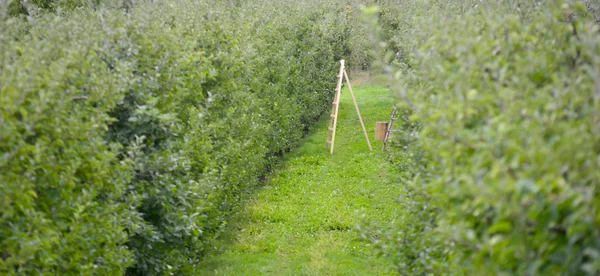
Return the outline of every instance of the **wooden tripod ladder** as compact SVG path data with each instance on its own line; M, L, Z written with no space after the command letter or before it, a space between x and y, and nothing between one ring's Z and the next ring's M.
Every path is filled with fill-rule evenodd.
M372 151L372 147L358 107L348 76L345 70L344 64L344 60L341 60L340 70L338 76L338 80L336 88L335 93L334 99L332 103L332 112L330 115L330 121L328 129L329 131L326 143L326 145L329 149L332 155L334 150L335 137L339 107L341 92L342 84L345 77L345 79L347 84L353 100L358 116L360 122L368 145L371 152Z

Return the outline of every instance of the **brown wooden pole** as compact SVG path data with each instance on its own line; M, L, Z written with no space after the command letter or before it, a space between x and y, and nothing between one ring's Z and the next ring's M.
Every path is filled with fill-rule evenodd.
M360 122L370 151L372 151L372 147L365 127L360 113L359 108L356 101L349 79L345 70L343 70L343 73L350 92L356 109L358 116Z

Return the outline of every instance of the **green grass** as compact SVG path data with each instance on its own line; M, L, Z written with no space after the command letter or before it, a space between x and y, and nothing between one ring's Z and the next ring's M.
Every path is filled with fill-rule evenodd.
M313 132L303 140L300 146L285 157L281 166L262 187L251 193L239 213L234 216L224 235L208 258L204 261L202 275L391 275L390 266L386 259L378 255L371 245L361 239L356 228L364 219L384 225L393 223L402 211L394 201L402 191L381 149L381 142L373 142L375 121L388 121L393 99L387 89L374 86L354 87L358 103L373 146L373 153L369 151L349 93L345 89L342 95L334 155L330 155L325 146L329 114L325 115L314 128Z

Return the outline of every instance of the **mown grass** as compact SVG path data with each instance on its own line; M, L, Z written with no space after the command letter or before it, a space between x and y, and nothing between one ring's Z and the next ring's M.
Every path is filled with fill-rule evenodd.
M358 103L373 146L373 152L369 152L350 95L346 88L342 94L335 149L335 153L331 156L325 148L329 113L324 116L296 150L285 156L281 166L264 185L249 195L246 203L240 212L235 215L224 236L203 264L205 268L200 275L391 275L390 264L358 235L357 226L365 219L382 225L393 224L402 211L395 201L402 189L381 148L381 142L374 142L374 127L376 121L388 121L393 99L386 88L374 86L354 87Z

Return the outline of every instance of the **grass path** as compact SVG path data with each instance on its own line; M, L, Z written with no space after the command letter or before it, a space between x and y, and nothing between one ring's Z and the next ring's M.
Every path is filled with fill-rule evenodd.
M330 155L325 148L329 115L324 116L298 148L286 156L282 165L263 186L252 193L238 214L234 216L223 237L203 264L204 269L200 275L394 275L388 270L390 265L383 257L378 256L371 246L360 239L356 227L364 219L387 224L392 222L401 211L394 201L401 192L401 188L394 179L385 156L381 151L381 142L373 142L375 121L388 121L392 99L387 89L373 86L354 87L358 103L373 146L373 152L369 152L349 93L345 89L342 94L334 154Z

